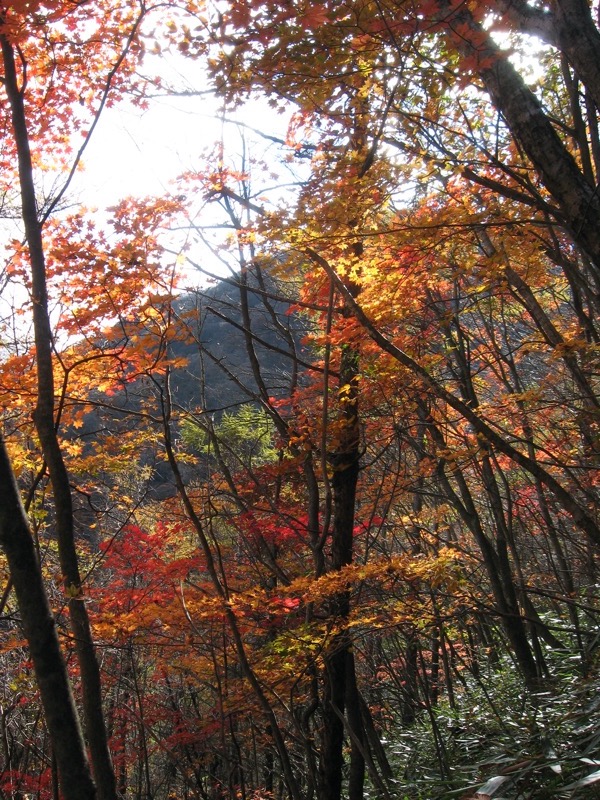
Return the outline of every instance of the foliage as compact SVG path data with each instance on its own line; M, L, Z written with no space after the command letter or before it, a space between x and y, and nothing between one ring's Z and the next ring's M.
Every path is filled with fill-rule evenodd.
M6 282L27 294L34 339L6 320L0 352L0 418L13 465L1 475L3 489L18 480L36 549L32 572L55 611L30 614L18 559L2 564L0 654L6 675L0 710L0 793L48 797L72 792L64 742L76 738L84 777L87 764L73 703L74 733L61 739L53 720L36 622L42 619L57 633L84 721L99 798L337 800L446 797L583 798L598 791L598 383L600 231L599 31L586 3L467 3L447 1L318 3L235 0L214 5L13 4L0 18L3 73L3 198L23 229L7 244ZM290 119L286 141L264 132L278 155L260 160L242 142L239 158L222 142L160 198L123 199L101 224L84 209L60 210L75 167L104 106L130 93L143 107L146 93L165 87L141 77L146 50L200 64L228 109L261 95ZM188 305L174 304L178 267L209 241L208 230L226 232L213 251L231 270L221 300L201 291ZM4 508L0 530L5 546L16 530ZM283 203L279 186L287 169L296 173ZM207 338L207 318L218 321L218 340ZM107 764L94 736L105 729ZM205 385L221 372L229 389ZM534 49L544 70L538 75L528 56ZM186 370L198 385L182 390Z
M181 433L184 444L200 453L207 455L211 454L211 438L216 439L220 453L225 453L234 468L242 463L250 468L257 467L277 459L277 451L273 444L275 429L270 417L261 409L246 405L235 412L224 412L217 425L210 425L210 433L193 419L183 420Z

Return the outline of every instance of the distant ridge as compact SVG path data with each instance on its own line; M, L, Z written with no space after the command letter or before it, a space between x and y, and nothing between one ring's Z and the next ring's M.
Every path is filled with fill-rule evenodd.
M173 380L174 398L177 404L185 408L200 407L209 412L218 414L240 403L249 401L258 388L253 372L246 339L246 330L240 300L240 290L237 278L217 283L208 289L185 293L175 303L175 312L185 319L191 331L188 341L175 341L170 344L170 355L187 359L188 367L175 372ZM251 281L247 291L247 300L252 344L261 369L261 377L271 395L280 395L288 390L293 367L293 356L302 350L301 341L305 332L303 322L297 315L289 313L290 304L278 296L276 286L271 282L267 288L257 286L255 281Z
M173 309L184 335L169 342L168 357L183 361L186 365L174 368L171 377L171 398L175 408L211 415L217 420L226 411L234 411L244 403L258 402L258 389L251 363L241 302L239 281L235 277L206 288L187 292L174 300ZM295 354L302 354L302 339L306 332L306 322L298 315L290 312L290 303L282 298L271 281L267 287L257 285L255 278L249 280L247 291L247 313L253 347L260 366L260 376L270 396L283 396L289 392ZM65 437L82 440L88 452L101 445L102 438L125 432L138 424L137 414L148 397L157 393L159 387L147 378L140 378L108 396L92 390L91 397L98 405L86 414L83 426L76 430L64 431ZM153 473L146 489L150 497L158 499L169 496L175 492L170 469L150 445L143 457L143 465L152 467ZM93 535L85 530L91 518L84 512L81 516L80 530L87 539ZM114 484L115 476L108 475L98 477L109 486ZM195 471L185 467L184 471L189 478ZM101 505L99 496L95 505Z

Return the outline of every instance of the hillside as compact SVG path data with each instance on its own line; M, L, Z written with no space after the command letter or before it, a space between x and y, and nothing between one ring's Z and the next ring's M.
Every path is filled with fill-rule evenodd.
M183 295L175 304L176 313L186 320L190 334L187 340L178 340L171 344L171 356L186 358L188 367L177 371L173 380L175 402L182 407L199 407L210 413L219 413L249 399L258 390L249 355L241 306L239 288L234 279L220 282L206 289ZM248 309L253 346L261 369L261 376L271 395L277 395L288 390L293 367L293 356L298 351L303 333L303 324L299 317L288 313L289 304L278 297L275 285L262 288L253 283L248 294Z
M233 279L222 281L210 287L181 295L173 304L179 334L169 342L169 357L185 364L174 369L170 379L171 399L174 407L180 410L208 414L217 421L223 412L236 410L242 403L258 402L258 390L248 348L250 340L260 367L260 378L270 396L280 396L290 391L295 359L302 350L301 340L305 331L305 324L299 315L289 313L289 303L279 297L275 284L259 287L255 279L250 283L247 294L249 328L244 323L239 284ZM158 415L157 391L163 375L160 371L155 378L144 377L126 384L109 396L97 391L91 394L97 406L86 414L82 428L70 432L72 437L83 441L91 454L102 437L110 438L131 431L139 425L138 412L149 403L154 416ZM138 489L154 498L163 498L174 493L171 471L152 444L146 448L142 466L152 467L151 478ZM80 529L85 532L88 515L83 513ZM187 476L196 474L201 465L185 470ZM113 478L108 474L103 478L108 486L113 484ZM115 331L115 339L123 335L120 328Z

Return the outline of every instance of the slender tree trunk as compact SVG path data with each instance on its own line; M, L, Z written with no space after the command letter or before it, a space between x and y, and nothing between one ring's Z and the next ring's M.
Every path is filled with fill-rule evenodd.
M479 457L483 488L487 499L493 523L494 541L485 532L466 480L458 467L454 471L461 497L459 511L469 526L482 553L504 627L526 682L534 687L538 678L536 663L527 637L525 625L521 614L508 551L508 532L502 498L493 469L490 446L481 441L481 453ZM479 401L472 377L472 372L466 340L457 317L452 320L440 321L452 353L449 365L459 384L459 391L466 406L476 413L479 408ZM443 436L432 421L429 431L439 447L445 447ZM440 463L439 473L448 496L452 499L453 491Z
M249 661L237 618L230 602L227 586L218 567L203 524L197 513L185 486L174 451L171 435L171 416L172 412L169 379L169 373L167 369L164 391L162 396L164 444L168 462L172 471L176 487L187 517L194 527L201 549L206 561L207 571L214 589L221 602L225 619L233 640L241 672L249 684L265 716L266 722L271 731L275 747L279 756L288 790L292 800L302 800L302 796L285 742L283 734L268 698Z
M83 594L74 536L72 500L68 475L56 432L54 414L53 337L49 319L45 259L42 240L42 227L38 216L23 91L18 82L14 48L6 36L0 33L4 72L4 85L10 105L14 142L17 149L22 210L31 268L34 334L35 338L38 391L34 420L50 476L53 491L56 529L61 568L68 597L69 614L81 672L85 726L91 754L92 765L100 800L116 800L116 785L108 745L108 740L102 708L100 675Z
M366 739L362 717L356 674L354 652L350 645L346 654L346 714L351 736L350 747L350 765L348 777L348 800L362 800L364 794L365 772L366 764L365 757Z
M0 544L6 555L32 660L53 750L60 775L64 800L95 800L95 790L86 756L85 747L64 661L61 652L54 619L49 604L33 540L3 440L0 436Z
M342 351L339 396L341 427L336 452L329 456L333 473L331 481L333 496L333 522L331 556L331 570L336 571L352 563L356 497L359 468L358 377L358 353L347 344ZM344 721L347 681L347 663L351 648L351 640L344 630L333 639L326 657L324 673L322 746L320 755L318 796L320 800L340 800L342 788ZM350 610L350 600L347 592L342 592L332 598L329 611L333 621L343 627ZM353 777L356 786L357 776L355 771ZM362 759L362 769L364 774L364 759Z

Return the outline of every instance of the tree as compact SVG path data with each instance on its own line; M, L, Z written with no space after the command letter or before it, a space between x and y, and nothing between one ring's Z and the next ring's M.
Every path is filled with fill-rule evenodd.
M276 104L290 98L300 107L289 135L299 154L314 152L313 167L292 216L275 212L255 227L261 237L296 265L300 254L316 268L305 267L305 287L332 284L342 301L331 315L342 348L369 352L365 334L398 364L388 392L407 386L420 410L422 437L417 456L474 537L488 571L496 606L525 679L533 689L546 668L539 651L539 635L558 649L562 645L540 618L523 570L525 545L513 516L525 496L533 498L559 562L565 546L578 527L595 553L600 538L594 512L597 462L594 421L597 398L591 374L597 256L593 151L598 138L592 73L588 61L598 34L587 5L559 4L549 12L518 4L489 4L492 15L483 23L487 8L468 9L461 3L320 5L312 9L238 3L220 17L215 33L226 46L226 56L209 62L225 98L235 102L259 88ZM527 84L526 65L518 69L493 36L507 27L518 50L520 31L532 31L561 52L563 61L537 95ZM560 363L562 398L551 393L551 366ZM419 187L411 204L398 187L411 180ZM355 240L361 248L360 265L348 254ZM357 108L366 142L356 143ZM539 45L542 59L557 63L557 56ZM588 81L586 100L577 87ZM578 441L575 457L566 442Z
M66 191L91 133L80 134L84 118L94 129L100 114L116 84L132 76L132 65L125 60L136 48L136 39L146 9L95 10L59 5L44 9L35 5L8 9L1 18L0 41L2 49L3 85L7 100L5 130L9 132L3 152L4 173L9 184L16 177L19 192L18 207L24 230L25 246L17 249L16 257L24 254L28 263L35 345L36 401L33 417L44 461L41 474L48 470L52 490L54 520L62 574L82 679L86 735L90 746L94 775L102 799L117 797L103 713L99 670L83 595L83 586L75 543L73 505L70 480L59 435L60 411L56 404L55 369L57 361L54 350L58 337L52 326L49 309L48 273L44 226ZM34 159L44 168L67 173L62 185L44 207L37 198ZM39 631L35 624L36 606L24 602L22 592L18 597L29 636L48 637L48 631ZM57 730L51 730L63 783L70 782L70 752L59 743ZM31 559L28 565L41 593L39 569ZM2 463L8 487L14 488L7 459ZM52 625L45 604L38 611L47 628ZM20 512L19 538L24 542L28 535ZM105 45L97 48L91 29L101 31L99 41ZM40 654L40 642L31 641L32 652ZM11 532L9 528L2 536L8 547ZM76 138L84 141L73 156ZM82 778L67 790L78 791ZM74 114L78 104L87 111ZM16 501L12 497L10 507L16 510Z
M64 795L68 798L95 798L95 790L88 764L78 716L58 638L27 519L21 503L18 488L15 482L5 446L3 441L0 453L1 486L0 505L0 541L6 554L22 617L23 625L28 641L48 726L53 742L54 752L64 784Z

